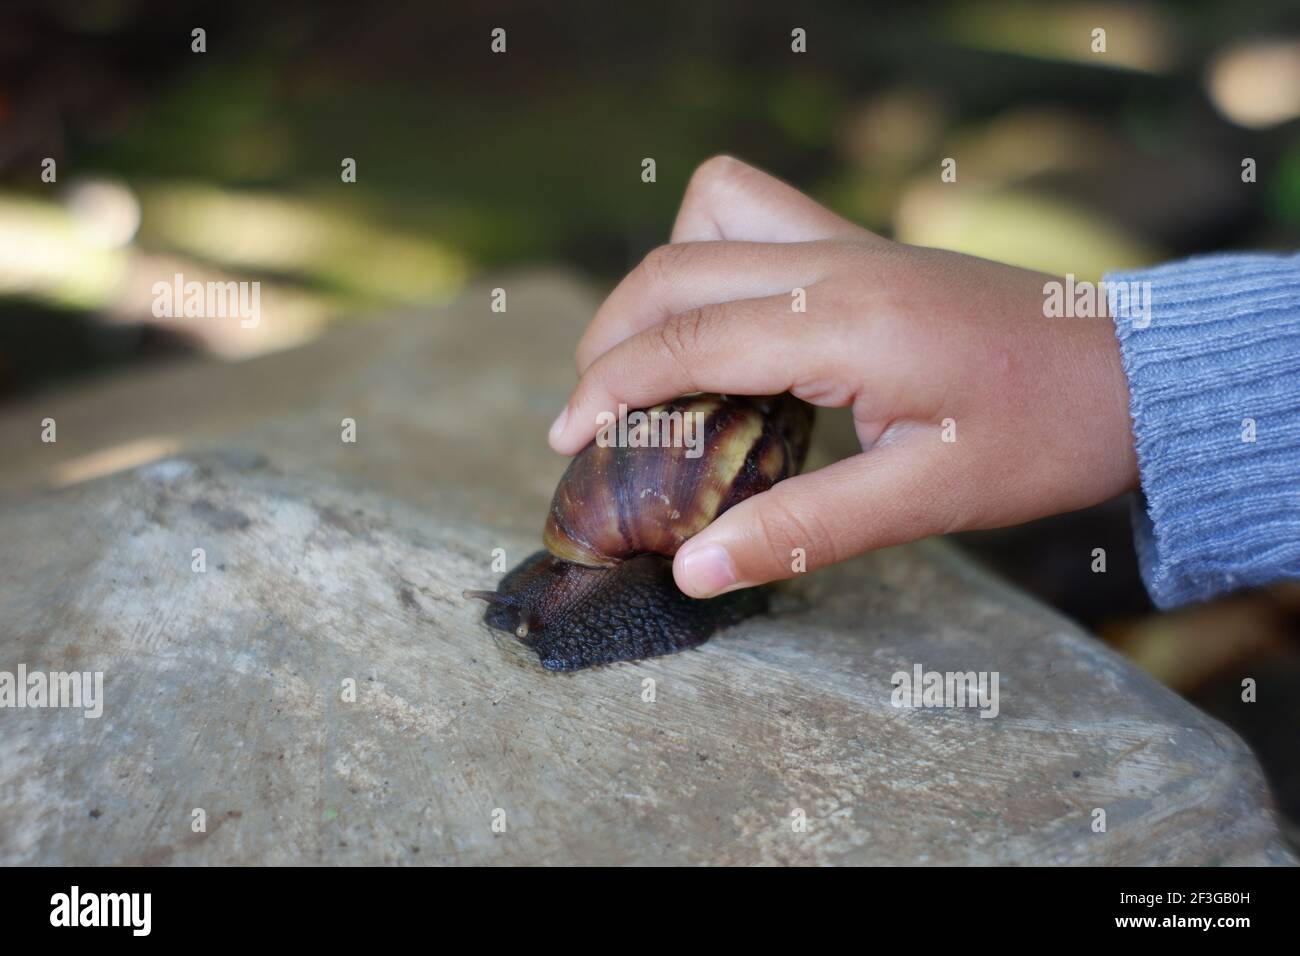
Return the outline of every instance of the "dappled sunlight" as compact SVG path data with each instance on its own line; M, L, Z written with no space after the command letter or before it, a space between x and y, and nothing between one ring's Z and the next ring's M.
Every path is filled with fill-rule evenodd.
M217 358L240 359L307 343L334 319L394 306L437 306L462 290L469 269L465 258L443 245L337 212L325 212L307 201L234 193L207 186L153 183L138 193L120 179L81 178L48 199L0 193L0 295L89 312L107 324L144 324L178 335ZM177 283L257 285L261 310L256 322L241 322L239 316L186 314L185 309L159 306L159 290Z
M344 215L321 201L236 192L202 184L157 184L144 187L145 239L230 267L253 267L300 275L346 292L378 301L429 305L447 301L463 287L468 267L465 258L441 243L379 227L361 216Z
M943 146L943 156L960 157L959 181L966 185L1002 185L1046 173L1077 170L1098 166L1112 159L1120 147L1116 134L1094 121L1089 121L1059 109L1025 108L1005 112L977 125L968 125L954 131Z
M114 178L94 178L75 181L68 191L65 203L77 226L89 241L109 247L126 246L134 237L139 227L141 214L138 198L128 185Z
M1100 3L1041 4L1032 1L982 4L954 3L949 8L950 33L957 42L976 48L1109 69L1124 69L1161 74L1175 67L1177 46L1168 17L1154 7L1138 4ZM1105 28L1105 55L1092 50L1092 30Z
M10 194L0 194L0 296L23 296L70 308L94 309L113 298L121 282L128 254L116 245L105 242L86 229L76 214L64 205Z
M49 473L49 485L58 488L72 486L140 466L174 454L183 446L180 440L170 436L153 436L123 443L82 455L54 466Z
M104 305L103 319L117 323L140 322L144 316L151 325L185 336L214 357L230 360L244 359L304 344L318 336L338 313L335 305L326 297L285 283L261 281L259 287L260 314L255 324L236 315L195 317L182 314L159 315L155 309L156 289L175 285L177 275L186 283L221 284L243 281L241 276L186 257L137 251L131 258L118 297Z
M1300 42L1266 39L1233 46L1215 57L1206 69L1206 82L1211 99L1222 114L1235 123L1248 128L1267 128L1300 117Z
M1081 278L1098 279L1104 272L1147 264L1158 258L1154 249L1128 236L1122 229L1083 209L1031 192L1011 188L957 193L926 178L911 185L900 200L896 218L896 235L901 241L959 251L1057 275L1072 273Z

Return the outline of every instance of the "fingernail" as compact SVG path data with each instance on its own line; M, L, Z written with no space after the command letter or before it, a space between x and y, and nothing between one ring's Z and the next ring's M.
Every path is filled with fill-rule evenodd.
M567 405L559 414L551 426L548 435L549 441L553 446L564 431L568 416L568 409Z
M710 597L737 583L737 575L732 561L726 549L719 545L708 544L688 551L682 560L682 576L690 583L693 595L700 597Z

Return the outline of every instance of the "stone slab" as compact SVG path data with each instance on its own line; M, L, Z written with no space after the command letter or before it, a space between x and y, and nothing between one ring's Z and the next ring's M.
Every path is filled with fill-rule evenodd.
M546 504L564 463L545 448L545 429L571 381L570 349L596 301L590 289L563 274L531 273L496 279L445 311L346 328L302 349L234 365L184 365L29 400L0 414L0 667L104 672L104 715L94 720L68 709L0 709L0 864L484 863L827 864L843 863L1290 864L1257 763L1239 738L1058 615L991 577L940 540L887 550L806 577L781 589L772 611L681 655L569 674L549 674L511 637L487 630L462 588L494 586L491 549L503 547L512 562L536 547ZM891 676L919 664L927 670L999 672L999 716L985 720L976 709L896 709ZM821 456L843 451L853 432L830 415L818 435ZM488 288L508 288L510 313L489 312ZM56 417L59 442L40 444L39 421ZM358 443L340 442L341 418L357 419ZM1092 832L1093 809L1106 810L1106 833ZM205 549L206 572L192 571L193 548ZM194 809L206 812L206 831L193 831Z

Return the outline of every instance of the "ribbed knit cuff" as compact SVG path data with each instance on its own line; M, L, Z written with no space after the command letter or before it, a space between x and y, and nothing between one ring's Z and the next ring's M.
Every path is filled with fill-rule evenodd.
M1133 515L1142 578L1153 600L1161 609L1205 599L1236 589L1300 576L1300 256L1214 255L1105 277L1129 388L1142 494Z

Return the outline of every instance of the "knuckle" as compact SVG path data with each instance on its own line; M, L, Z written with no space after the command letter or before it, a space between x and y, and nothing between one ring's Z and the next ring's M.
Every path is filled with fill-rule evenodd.
M924 527L928 523L930 535L944 536L961 531L973 526L979 526L979 521L972 525L970 517L964 514L956 494L946 494L941 497L938 506L927 511L918 509L915 520L919 526Z
M706 328L710 324L709 314L711 310L706 307L691 310L674 316L657 327L659 345L668 358L684 369L689 370L695 363L695 358L701 349L707 333Z
M791 552L796 548L803 548L811 563L817 566L832 564L839 560L834 537L815 515L799 513L778 495L774 495L767 508L760 510L756 530L763 544L775 563L784 566L788 565Z
M686 254L687 244L679 243L663 245L652 250L643 259L639 267L643 277L651 287L662 288L671 285L682 266Z
M568 408L571 412L580 413L586 410L595 409L591 412L593 416L604 409L597 407L608 393L603 382L604 370L601 362L596 362L583 373L574 389Z
M688 338L693 350L704 351L723 334L732 319L731 307L724 303L705 304L689 311L681 316Z
M575 349L574 356L575 365L580 373L590 366L596 357L593 353L594 347L591 342L589 333L584 335Z
M740 161L729 155L718 154L702 162L695 170L688 185L688 190L706 193L720 185L724 185L734 180L745 166Z
M1000 523L998 517L1003 499L986 499L971 494L971 488L1006 487L1006 473L1000 468L981 469L970 462L961 462L940 473L927 498L934 506L935 510L930 516L933 529L932 534L945 535L973 528L996 527ZM998 462L1004 462L1006 457L998 455Z

